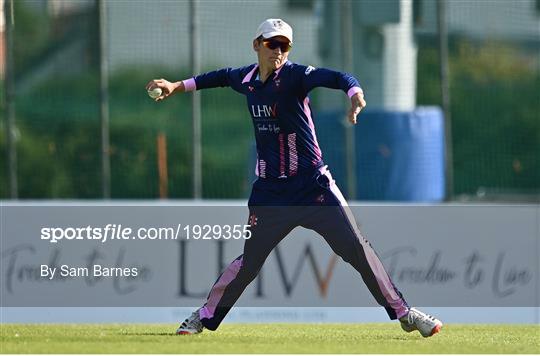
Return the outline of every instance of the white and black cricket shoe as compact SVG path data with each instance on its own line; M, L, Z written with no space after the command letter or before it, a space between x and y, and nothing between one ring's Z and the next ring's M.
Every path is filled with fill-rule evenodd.
M440 331L444 323L430 315L426 314L415 308L410 308L408 314L399 319L401 324L402 329L407 332L418 330L423 337L428 337L432 336Z
M204 327L200 319L199 312L200 309L197 310L191 314L191 316L186 319L177 329L176 334L181 335L191 335L200 333L203 331Z

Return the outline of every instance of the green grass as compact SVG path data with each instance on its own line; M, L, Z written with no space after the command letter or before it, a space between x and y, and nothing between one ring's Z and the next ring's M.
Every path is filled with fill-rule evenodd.
M424 339L416 332L409 334L402 331L396 323L378 324L225 324L216 332L206 331L200 335L180 336L174 335L175 325L151 324L146 325L118 324L1 324L0 353L269 353L472 353L540 353L540 327L536 325L446 325L441 332L433 337Z

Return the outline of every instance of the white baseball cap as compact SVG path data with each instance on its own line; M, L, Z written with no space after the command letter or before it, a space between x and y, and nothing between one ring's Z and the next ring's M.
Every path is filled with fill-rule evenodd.
M266 39L277 36L283 36L287 38L292 44L293 40L293 32L291 26L281 19L267 19L261 23L257 30L255 38L257 38L261 36Z

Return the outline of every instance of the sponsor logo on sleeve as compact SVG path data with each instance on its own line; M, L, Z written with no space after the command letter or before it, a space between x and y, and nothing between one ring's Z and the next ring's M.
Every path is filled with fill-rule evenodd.
M316 68L310 65L310 66L307 67L305 71L305 75L309 75L310 73L316 69Z

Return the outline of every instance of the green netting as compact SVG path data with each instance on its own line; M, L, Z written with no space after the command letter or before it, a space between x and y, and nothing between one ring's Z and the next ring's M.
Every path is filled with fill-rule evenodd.
M532 1L517 1L510 7L506 1L459 2L449 1L448 21L450 37L450 85L454 163L454 196L521 196L538 194L540 187L540 102L540 36L538 32L538 10ZM96 1L56 2L15 0L15 65L17 144L19 197L29 199L99 199L102 195L100 125L98 14ZM191 102L189 94L156 105L145 95L144 86L151 78L185 79L193 75L189 70L189 1L106 1L107 8L111 161L111 197L121 199L158 198L160 194L157 141L159 134L166 137L168 198L190 198L192 194L192 163ZM329 39L322 35L318 26L324 18L320 1L302 1L300 6L291 0L239 1L199 0L201 66L203 71L224 67L242 66L257 61L250 44L256 27L265 17L282 17L294 25L296 44L291 60L312 65L326 65L319 53ZM202 92L203 147L203 198L244 198L249 190L253 134L244 98L229 89L215 89ZM422 21L415 21L415 40L418 47L417 68L417 105L440 105L438 52L432 2L415 2L415 12L424 9ZM4 85L2 87L0 198L8 198L8 181ZM332 156L332 147L324 147L327 156ZM316 92L314 102L322 95ZM344 140L336 136L336 144Z

